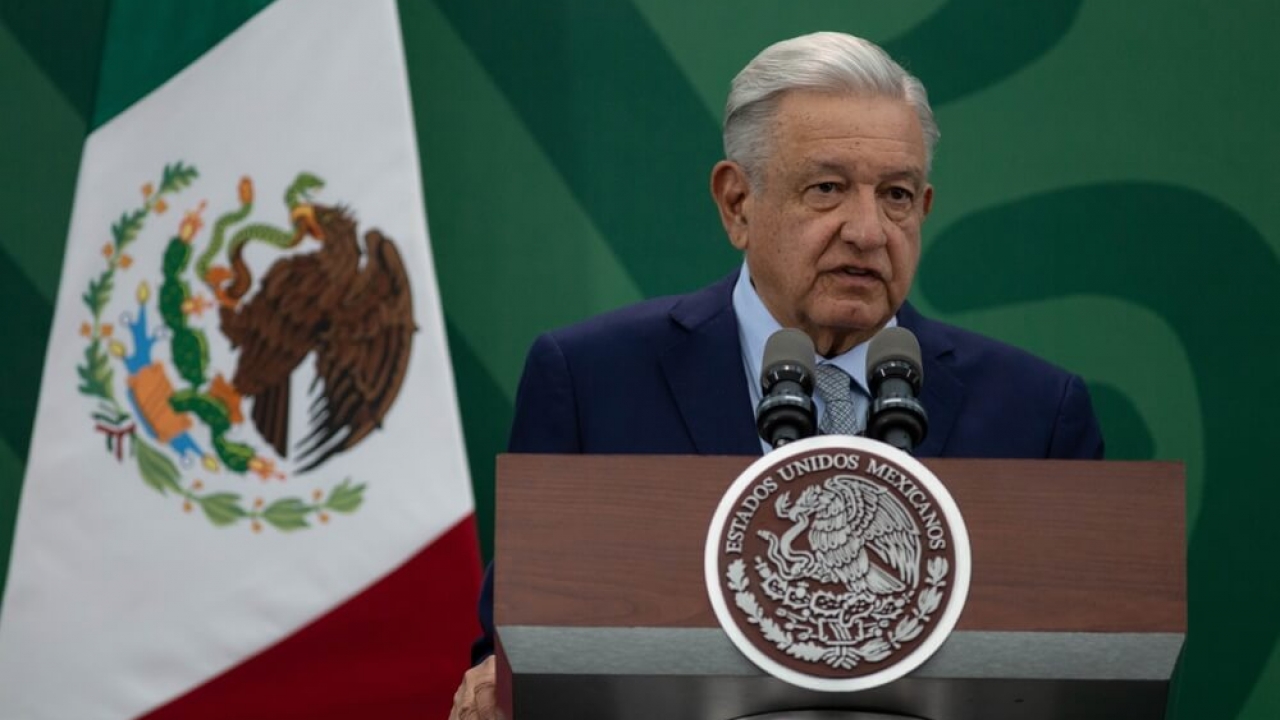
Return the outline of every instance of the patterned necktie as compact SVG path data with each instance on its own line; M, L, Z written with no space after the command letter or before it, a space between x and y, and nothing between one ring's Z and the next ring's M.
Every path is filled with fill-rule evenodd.
M867 403L867 398L860 388L854 388L851 377L838 367L828 364L821 364L816 369L816 394L824 401L825 409L819 424L819 433L826 434L858 435L862 432Z

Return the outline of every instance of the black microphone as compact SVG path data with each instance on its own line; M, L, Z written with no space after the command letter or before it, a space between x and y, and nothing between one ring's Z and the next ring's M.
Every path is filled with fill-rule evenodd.
M871 340L867 356L867 377L873 400L869 417L867 435L909 453L924 439L928 428L926 412L918 399L923 379L920 345L914 334L902 327L884 329Z
M765 346L761 379L763 397L757 409L757 428L760 436L775 449L796 440L812 436L816 427L814 405L812 399L815 349L812 340L802 331L795 329L783 329L770 336Z

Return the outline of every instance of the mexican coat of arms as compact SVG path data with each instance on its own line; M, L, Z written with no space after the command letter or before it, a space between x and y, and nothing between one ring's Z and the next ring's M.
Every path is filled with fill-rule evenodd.
M858 437L828 436L796 442L766 455L746 470L726 493L709 530L705 561L708 590L720 624L739 648L761 668L789 682L813 689L839 691L866 689L894 680L925 661L947 636L963 605L970 575L967 537L958 510L943 486L917 461L887 445Z
M352 513L360 507L367 485L349 477L324 481L325 462L355 447L383 425L405 379L416 330L409 277L397 245L375 228L360 237L350 208L317 203L312 196L323 187L322 179L304 171L283 191L283 207L268 207L269 220L253 219L257 190L248 176L226 194L231 208L215 216L206 200L185 202L180 216L167 212L199 176L196 168L179 162L165 167L158 184L143 184L141 206L124 212L111 227L110 239L101 249L103 265L81 295L87 314L79 329L86 343L78 371L80 393L95 402L90 417L115 461L135 463L140 478L160 494L181 496L185 511L198 510L217 527L245 522L256 532L267 526L286 532L329 522L333 513ZM294 374L306 364L312 375L304 435L290 438ZM310 492L264 499L243 481L257 477L262 481L303 479ZM253 267L248 252L275 254L264 267ZM214 336L227 352L210 352Z

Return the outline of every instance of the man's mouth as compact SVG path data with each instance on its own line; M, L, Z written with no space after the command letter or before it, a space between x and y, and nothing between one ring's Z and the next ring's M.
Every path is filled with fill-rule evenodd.
M872 269L853 266L846 266L833 271L838 274L855 277L874 279L882 279L880 273Z

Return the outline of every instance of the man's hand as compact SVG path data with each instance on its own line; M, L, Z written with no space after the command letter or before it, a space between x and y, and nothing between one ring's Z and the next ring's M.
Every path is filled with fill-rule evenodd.
M495 658L491 655L479 665L472 668L465 673L462 683L455 694L454 701L449 720L500 720L501 716L497 706L496 693L496 677Z

